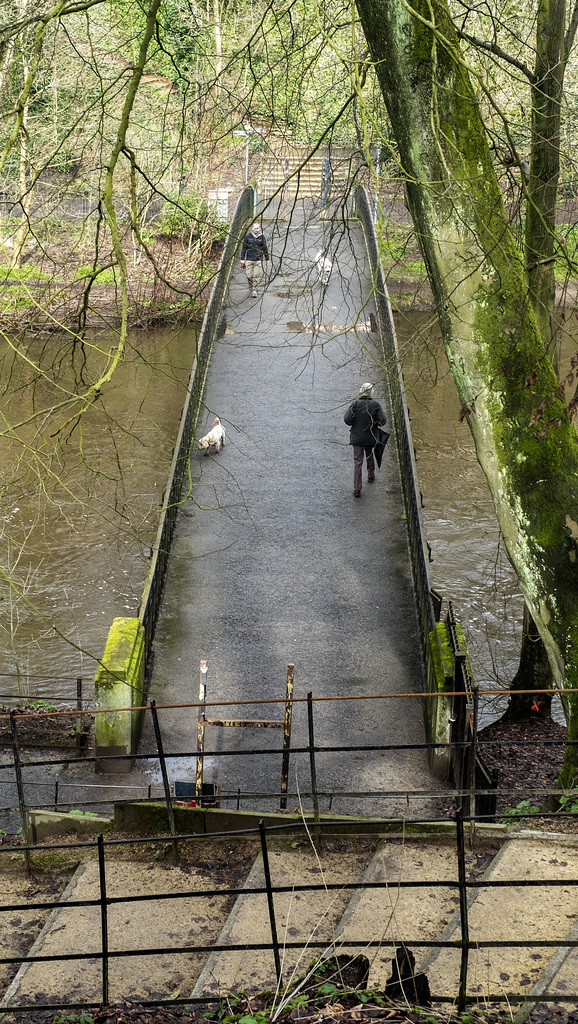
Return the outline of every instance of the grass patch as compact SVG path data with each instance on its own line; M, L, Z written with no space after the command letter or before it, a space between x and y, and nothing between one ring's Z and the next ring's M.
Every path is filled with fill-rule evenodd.
M385 226L385 230L380 236L380 256L386 273L416 279L422 278L425 273L425 265L420 252L413 229L405 225L399 225L390 222Z
M94 283L103 284L116 283L116 279L115 268L106 268L96 272L94 279ZM77 272L77 277L84 278L89 278L93 276L94 272L94 268L91 266L81 266Z
M6 265L0 265L0 278L3 280L13 280L17 281L34 280L49 280L52 275L33 266L27 265L17 268Z
M33 305L29 289L24 285L14 285L0 293L0 312L15 312L24 309Z

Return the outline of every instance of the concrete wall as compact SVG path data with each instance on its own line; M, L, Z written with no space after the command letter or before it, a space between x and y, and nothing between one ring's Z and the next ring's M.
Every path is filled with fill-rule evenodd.
M454 667L451 645L446 624L439 621L430 636L430 652L427 693L440 694L453 691ZM426 701L425 711L426 731L426 741L433 743L451 743L451 725L453 698L440 696ZM430 768L440 778L448 781L451 777L451 750L431 749L427 752Z
M29 811L29 824L31 831L31 842L35 844L53 836L68 835L75 835L81 838L111 831L112 827L111 819L95 815L83 815L50 811L41 809Z
M140 728L140 711L113 710L143 706L144 698L144 627L138 618L115 618L110 629L102 661L95 679L95 706L97 710L104 708L111 709L109 713L95 715L95 751L97 759L96 771L117 773L130 772L132 765L132 760L107 762L97 760L106 756L129 755L136 750Z
M427 692L433 694L442 694L455 691L457 686L453 651L448 627L445 622L438 622L430 635L430 653L427 684ZM449 744L456 737L452 729L456 714L455 701L461 698L437 696L433 699L426 699L425 714L426 742ZM428 758L431 769L440 778L450 781L454 778L456 750L438 748L428 750ZM462 625L456 621L455 625L460 649L467 650ZM466 655L468 669L470 655Z

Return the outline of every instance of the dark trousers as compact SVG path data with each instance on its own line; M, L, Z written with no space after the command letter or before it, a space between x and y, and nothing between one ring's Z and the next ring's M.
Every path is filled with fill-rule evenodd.
M368 479L374 478L375 472L375 464L373 450L373 446L359 446L353 445L354 476L354 490L362 490L362 472L364 453L366 457L367 465Z

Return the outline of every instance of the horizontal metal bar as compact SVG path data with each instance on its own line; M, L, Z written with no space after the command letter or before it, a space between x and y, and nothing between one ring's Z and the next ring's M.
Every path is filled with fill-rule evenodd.
M261 720L257 719L251 720L243 720L205 719L201 718L198 723L200 727L214 726L215 727L232 727L255 728L283 728L285 722L276 720ZM171 756L167 754L166 757Z
M452 949L461 950L462 946L473 949L530 948L578 948L578 940L470 940L462 942L462 939L450 940L404 939L392 936L391 940L377 939L346 940L347 948L382 948L386 945L396 946L400 944L409 947ZM245 952L273 950L273 943L241 943L221 944L217 943L213 945L199 945L171 946L140 949L116 950L107 949L108 958L121 958L135 956L144 957L170 953L174 955L213 952ZM45 956L0 958L0 964L27 964L64 961L78 961L90 959L99 959L101 954L97 951L83 953L43 955ZM305 939L300 942L286 940L283 944L285 949L319 948L325 950L332 941Z
M388 700L437 700L455 696L462 697L468 694L462 689L435 692L385 693L329 695L317 695L312 698L314 703L325 703L349 701ZM215 707L234 707L279 704L285 704L286 698L265 698L229 701L225 700L217 701L158 704L157 711ZM124 712L150 711L149 705L114 708L85 709L81 711L23 712L21 718L37 717L68 716L72 714L94 715ZM578 693L578 688L567 688L520 689L515 691L517 695L527 695L548 694L556 696ZM512 691L508 688L487 690L479 688L478 695L491 697L510 696ZM296 705L307 702L307 697L293 697L292 702ZM0 720L9 718L9 714L1 713Z
M276 894L305 892L386 890L397 891L403 889L438 888L458 889L459 880L394 880L381 882L319 883L271 886L271 891ZM106 898L106 905L137 903L158 900L207 898L223 895L223 889L210 889L111 897ZM478 879L468 882L466 888L523 888L527 887L540 888L578 886L578 879L557 879L489 880ZM82 907L101 906L100 898L83 900L60 902L44 902L8 905L2 905L0 912L46 909L60 907L67 909ZM258 896L267 894L269 890L265 887L256 887L249 889L242 887L226 889L227 896L234 895Z
M314 753L379 752L392 752L422 750L451 750L468 749L472 746L468 740L452 743L377 744L364 745L326 746L314 745ZM103 755L22 762L22 769L63 765L82 764L89 765L96 761L105 762L147 760L158 760L158 754L155 751L125 755ZM553 747L567 747L578 746L578 741L562 740L510 741L478 741L478 747L494 747L498 746L518 748ZM206 757L241 756L282 756L282 750L256 748L242 751L232 750L217 750L205 751L202 756ZM165 753L166 760L197 756L197 750ZM310 750L309 746L292 748L292 754L309 754ZM5 769L13 770L13 763L0 765L0 770ZM282 727L283 722L278 726L269 722L269 727Z

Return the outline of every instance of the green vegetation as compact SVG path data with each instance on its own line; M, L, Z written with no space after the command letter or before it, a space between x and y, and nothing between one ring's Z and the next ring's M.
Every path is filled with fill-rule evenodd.
M567 282L569 278L578 278L578 225L574 224L559 224L558 231L561 253L556 260L555 265L555 275L557 283L563 283Z
M575 814L578 814L578 795L575 791L574 793L568 793L561 796L558 800L559 808L560 812Z
M163 204L162 212L156 227L159 235L171 240L177 239L190 247L193 241L199 241L206 237L210 239L211 247L224 241L228 228L228 222L219 218L214 207L209 207L207 202L203 197L193 192L168 196Z
M53 1019L54 1024L94 1024L94 1018L89 1012L78 1011L80 1012L75 1012L65 1015L55 1015Z
M57 710L56 705L47 702L43 700L37 700L32 703L32 707L35 711L44 712L53 712Z
M4 312L10 314L18 313L33 308L34 304L30 289L24 285L16 285L0 291L0 312Z
M37 267L31 265L27 265L19 267L15 267L2 264L0 267L0 280L4 281L9 280L25 281L28 280L37 280L44 281L50 279L50 274Z
M527 800L523 800L514 807L508 808L505 812L505 816L502 820L503 823L507 824L511 823L512 819L517 819L526 817L526 816L539 814L540 810L540 807L531 803L531 801L526 799Z
M116 283L116 279L115 268L108 268L99 270L89 266L80 266L77 271L77 276L82 278L91 278L95 284L103 284Z
M412 228L406 225L389 222L382 225L380 241L380 255L385 272L388 276L408 278L417 280L423 278L426 272L424 263L415 234Z

